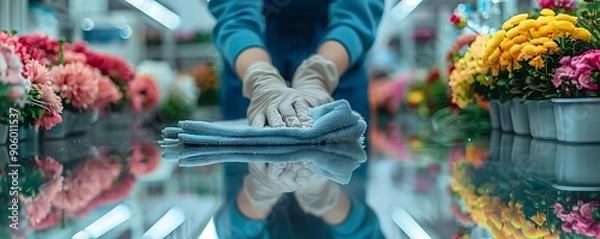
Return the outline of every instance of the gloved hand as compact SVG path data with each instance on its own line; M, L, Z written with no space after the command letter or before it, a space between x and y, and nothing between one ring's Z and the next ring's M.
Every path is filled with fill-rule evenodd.
M246 72L243 81L243 96L250 99L250 104L247 111L247 115L251 125L255 127L264 127L267 123L272 127L282 127L286 126L295 127L311 127L313 122L307 103L303 98L299 91L288 87L276 68L269 63L265 62L257 62L250 66Z
M294 194L300 207L307 213L320 217L333 208L336 204L340 195L341 191L340 185L326 178L321 177L317 175L312 175L305 186L295 191Z
M331 95L338 85L339 81L339 76L335 64L331 61L319 55L314 55L303 61L301 65L296 70L292 83L292 88L299 90L312 108L334 101Z
M270 208L279 200L280 196L284 193L295 191L307 183L310 176L313 175L312 163L306 162L295 162L293 163L249 163L249 174L244 178L243 191L252 205L258 208Z

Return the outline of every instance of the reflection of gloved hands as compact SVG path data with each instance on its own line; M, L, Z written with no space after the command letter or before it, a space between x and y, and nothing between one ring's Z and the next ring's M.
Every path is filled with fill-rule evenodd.
M243 93L244 97L249 98L250 102L247 113L250 124L255 127L264 127L267 123L272 127L282 127L286 126L295 127L311 127L313 122L307 103L303 98L299 91L288 87L276 68L269 63L265 62L257 62L250 66L246 72L243 81Z
M292 84L292 88L299 90L307 101L311 107L316 107L333 101L331 94L336 88L339 82L339 76L335 64L331 61L319 55L314 55L303 61L301 65L296 70Z
M312 164L308 162L295 162L293 163L249 163L249 173L244 179L243 191L253 206L259 208L270 208L278 201L282 193L291 192L300 188L308 182L309 177L313 175Z
M320 217L333 208L336 204L340 195L341 189L340 185L326 178L315 175L312 175L306 186L294 192L299 206L307 213Z

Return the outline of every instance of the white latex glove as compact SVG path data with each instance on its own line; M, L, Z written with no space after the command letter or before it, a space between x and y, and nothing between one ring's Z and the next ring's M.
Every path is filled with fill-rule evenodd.
M292 192L302 187L307 183L309 178L313 175L312 163L306 162L295 162L293 163L249 163L249 174L244 179L243 191L252 205L258 208L270 208L277 202L283 193Z
M244 97L249 98L250 102L247 113L250 124L255 127L264 127L267 123L272 127L282 127L286 126L293 127L311 127L313 122L307 103L303 98L299 91L288 87L276 68L269 63L265 62L257 62L250 66L246 72L243 81L243 93Z
M311 107L316 107L333 101L331 94L337 88L339 81L339 76L335 64L331 61L319 55L314 55L303 61L301 65L296 70L292 83L292 88L299 90Z
M299 206L307 213L320 217L332 209L336 204L340 195L341 191L340 185L326 178L321 177L317 175L312 175L305 187L299 189L294 192L296 198Z

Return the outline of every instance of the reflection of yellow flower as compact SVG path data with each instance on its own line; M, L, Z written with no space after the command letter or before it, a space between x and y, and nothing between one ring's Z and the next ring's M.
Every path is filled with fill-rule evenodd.
M568 36L576 40L589 41L592 37L591 33L584 28L576 27L577 21L577 17L565 14L557 14L553 11L549 9L544 9L539 13L542 15L535 19L528 19L528 14L520 14L513 17L504 23L501 30L492 36L490 41L485 50L484 62L492 71L492 76L498 76L501 70L510 72L522 68L521 64L527 64L538 69L545 67L545 63L541 56L548 54L555 54L561 51L555 40L560 37Z
M530 218L531 220L535 222L537 226L542 226L546 220L546 215L547 214L538 212L539 213L535 215Z
M487 227L493 235L494 238L506 238L549 239L558 239L558 232L553 229L543 228L542 226L546 221L546 215L541 212L527 220L523 210L523 203L516 201L502 202L500 198L496 196L490 195L490 189L495 186L490 184L484 185L477 189L471 184L469 176L470 172L467 166L470 164L464 159L456 162L452 165L451 188L461 199L465 204L466 210L476 224Z

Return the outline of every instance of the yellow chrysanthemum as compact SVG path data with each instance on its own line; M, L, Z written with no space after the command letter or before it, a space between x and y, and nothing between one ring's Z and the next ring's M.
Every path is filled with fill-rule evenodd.
M528 14L524 13L523 14L519 14L514 16L507 21L506 22L513 25L513 26L516 25L520 24L520 23L528 18Z
M524 35L519 35L515 37L511 40L516 44L520 44L526 42L528 39L528 37Z
M552 19L554 20L561 21L565 21L569 22L573 24L576 24L577 22L577 17L572 16L567 14L561 13L559 14Z
M555 24L555 31L557 32L561 32L572 33L575 29L575 25L572 23L565 21L557 21Z
M549 9L544 9L542 10L541 10L540 14L543 16L551 16L549 17L555 16L555 12Z
M532 19L529 19L525 20L518 25L517 29L519 29L522 31L527 31L531 29L532 28L537 28L538 26L538 24L536 20Z
M573 32L573 38L580 40L587 41L591 40L592 39L592 35L591 34L588 30L581 28L576 28Z

